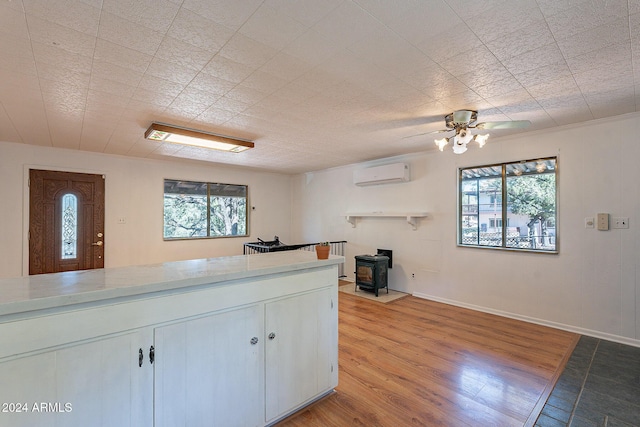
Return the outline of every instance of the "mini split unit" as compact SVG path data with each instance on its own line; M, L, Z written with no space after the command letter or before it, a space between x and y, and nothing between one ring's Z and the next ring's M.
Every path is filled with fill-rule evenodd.
M381 184L405 182L410 181L410 176L409 165L404 163L395 163L380 166L357 170L355 170L353 175L354 183L359 186L376 185Z

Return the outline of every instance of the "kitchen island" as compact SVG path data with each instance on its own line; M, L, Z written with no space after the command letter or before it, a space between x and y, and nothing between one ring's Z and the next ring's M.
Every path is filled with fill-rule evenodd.
M332 391L337 384L337 270L344 257L332 256L327 260L317 260L313 252L295 251L171 262L159 264L52 274L0 280L0 426L216 426L268 426Z

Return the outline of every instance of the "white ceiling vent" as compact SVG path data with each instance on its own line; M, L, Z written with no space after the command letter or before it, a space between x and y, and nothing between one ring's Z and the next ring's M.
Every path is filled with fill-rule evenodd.
M405 182L410 181L410 174L409 165L404 163L394 163L370 168L355 170L353 175L354 183L359 186L376 185L381 184Z

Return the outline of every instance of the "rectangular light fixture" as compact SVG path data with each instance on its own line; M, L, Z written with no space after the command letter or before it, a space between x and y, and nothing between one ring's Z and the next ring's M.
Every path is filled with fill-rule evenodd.
M179 127L158 123L152 123L145 133L145 138L154 141L175 143L212 149L236 153L244 151L254 147L254 143L250 141L228 137L192 129Z

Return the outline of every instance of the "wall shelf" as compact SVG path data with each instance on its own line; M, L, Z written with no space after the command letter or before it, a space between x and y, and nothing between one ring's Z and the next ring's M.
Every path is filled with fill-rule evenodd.
M417 230L417 222L419 218L427 217L427 212L399 213L376 212L361 212L357 213L347 213L345 217L347 222L349 222L354 229L356 226L356 218L373 217L402 218L406 218L407 223L411 225L413 230Z

